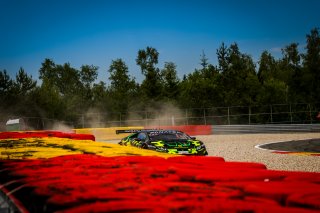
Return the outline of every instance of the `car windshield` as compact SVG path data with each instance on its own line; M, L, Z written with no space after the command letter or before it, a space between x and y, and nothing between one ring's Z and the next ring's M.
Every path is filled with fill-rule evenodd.
M163 141L176 140L187 140L191 139L188 135L181 132L176 132L172 133L159 133L149 134L150 140L152 141L165 140Z

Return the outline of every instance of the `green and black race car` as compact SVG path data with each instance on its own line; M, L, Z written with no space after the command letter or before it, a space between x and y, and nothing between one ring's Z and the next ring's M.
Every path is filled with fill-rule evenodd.
M160 152L165 152L170 154L193 155L207 155L208 153L204 144L202 141L198 140L197 141L195 137L191 137L185 133L180 131L172 130L152 130L145 129L141 130L116 130L116 134L125 133L133 133L128 136L122 139L119 143L121 145L131 145L140 148L154 150Z

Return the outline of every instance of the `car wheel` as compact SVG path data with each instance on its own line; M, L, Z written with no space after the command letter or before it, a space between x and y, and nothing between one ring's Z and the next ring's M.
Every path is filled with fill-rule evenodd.
M148 149L148 147L146 143L143 143L141 146L142 149Z

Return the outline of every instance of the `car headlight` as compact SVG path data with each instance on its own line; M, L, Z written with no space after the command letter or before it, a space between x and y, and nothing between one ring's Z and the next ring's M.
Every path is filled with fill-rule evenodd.
M197 150L205 149L205 145L204 144L200 144L202 145L196 147L196 151Z

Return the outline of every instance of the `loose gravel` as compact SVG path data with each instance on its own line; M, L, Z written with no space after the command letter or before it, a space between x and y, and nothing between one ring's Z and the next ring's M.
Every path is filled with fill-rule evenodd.
M320 156L316 156L293 154L282 154L272 153L272 151L255 148L256 145L275 142L306 139L320 138L320 133L298 133L284 134L280 133L278 134L248 134L226 135L197 136L197 139L202 140L205 144L208 150L209 156L216 156L223 157L227 161L254 162L262 163L266 165L268 169L275 170L297 171L320 172Z
M197 136L197 139L202 140L205 144L209 154L209 156L217 156L222 157L227 161L250 162L257 162L266 165L268 169L275 170L297 171L320 172L320 156L316 156L293 154L282 154L272 153L272 151L255 148L255 146L267 143L295 140L309 139L316 138L320 138L320 133L296 133L286 134L280 133L278 134L249 134L213 135ZM108 140L109 143L118 143L120 140Z

